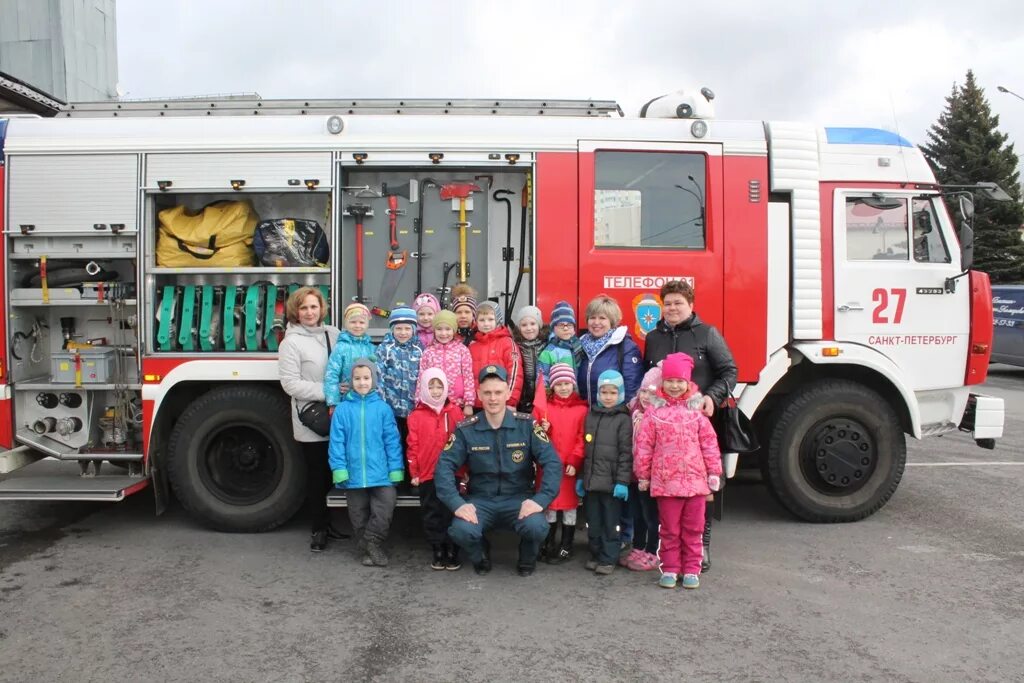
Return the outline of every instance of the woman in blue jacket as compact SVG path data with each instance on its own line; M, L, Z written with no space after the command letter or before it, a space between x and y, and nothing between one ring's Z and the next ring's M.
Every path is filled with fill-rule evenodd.
M386 566L389 560L382 546L388 534L397 497L395 487L404 477L403 452L394 412L377 392L376 367L372 360L362 358L353 363L350 389L333 411L329 450L329 461L335 487L346 489L348 513L357 540L357 548L365 553L362 563L367 566Z
M622 319L622 312L616 301L604 294L595 297L586 307L585 314L588 330L580 338L585 354L578 370L578 385L581 397L592 404L597 402L597 381L602 372L613 369L623 375L625 387L625 403L629 402L637 393L641 385L644 372L641 352L630 336L627 327L619 325Z

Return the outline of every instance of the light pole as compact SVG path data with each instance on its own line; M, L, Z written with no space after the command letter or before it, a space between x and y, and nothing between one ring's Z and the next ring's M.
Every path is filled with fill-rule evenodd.
M1003 86L1000 85L996 87L998 91L1004 93L1009 94L1023 101L1024 101L1024 97L1023 97L1015 92L1010 90Z

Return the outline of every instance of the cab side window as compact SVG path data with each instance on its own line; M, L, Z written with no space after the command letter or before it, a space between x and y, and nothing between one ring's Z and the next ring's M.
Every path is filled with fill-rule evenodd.
M909 251L908 206L906 198L868 196L870 197L850 197L846 199L846 226L847 260L882 260L909 261Z
M706 244L706 156L700 153L664 152L597 151L595 164L594 245L601 247L705 249Z

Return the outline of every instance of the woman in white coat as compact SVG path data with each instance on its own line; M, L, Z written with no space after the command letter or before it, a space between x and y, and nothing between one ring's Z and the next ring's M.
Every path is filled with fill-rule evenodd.
M284 390L291 398L291 416L294 437L302 447L308 470L307 507L312 519L311 551L318 552L325 550L328 537L339 539L349 537L335 530L330 522L330 514L325 498L331 487L331 474L328 463L328 437L319 435L301 423L297 414L307 403L325 400L323 381L330 351L336 345L339 329L323 323L327 313L326 302L319 288L302 286L290 296L286 304L287 330L279 348L278 363L279 379Z

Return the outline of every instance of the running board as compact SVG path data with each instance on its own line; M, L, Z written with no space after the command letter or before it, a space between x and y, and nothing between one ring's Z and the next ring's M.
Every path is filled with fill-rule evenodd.
M84 475L78 463L45 459L21 469L0 481L0 501L15 501L22 500L118 502L149 485L149 478L118 473L108 464L105 469L116 472L104 474Z
M347 500L343 491L336 489L332 489L327 495L327 507L332 508L347 507ZM420 507L420 502L417 496L400 494L397 496L396 507Z

